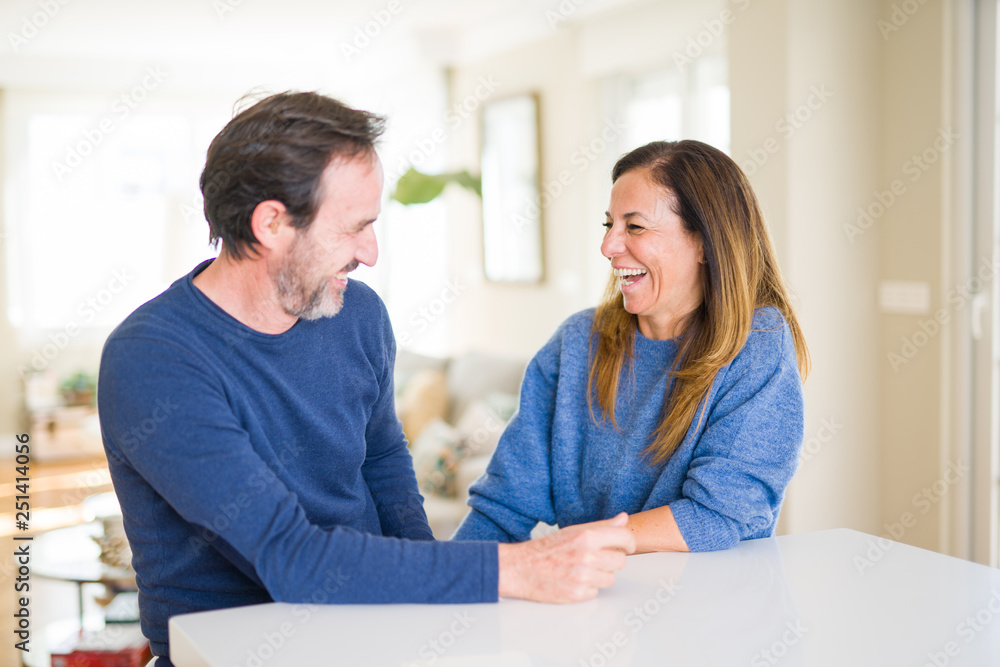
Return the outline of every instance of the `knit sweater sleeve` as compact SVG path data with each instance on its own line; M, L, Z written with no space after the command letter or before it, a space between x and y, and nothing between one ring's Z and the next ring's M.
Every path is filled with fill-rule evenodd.
M506 427L485 473L470 489L469 504L471 508L454 536L454 540L487 540L503 542L516 542L528 540L531 532L538 522L556 524L552 500L550 464L550 443L552 435L552 422L556 404L556 388L563 329L562 327L528 364L521 388L518 410Z
M497 600L497 552L495 544L456 544L382 537L339 526L326 528L311 523L294 493L275 475L254 449L247 433L228 402L225 390L179 343L139 338L116 338L105 346L100 377L101 421L108 453L136 471L163 501L200 534L210 536L209 545L260 582L275 601L304 602L336 571L341 584L332 595L331 602L374 603L399 602L480 602ZM198 549L177 548L177 558L196 558ZM133 435L136 425L148 425L140 438ZM122 498L123 509L134 498Z
M379 335L382 364L379 375L379 397L373 408L366 429L366 455L362 473L376 503L383 535L422 540L433 540L414 472L412 461L394 405L393 372L395 360L395 341L385 307L379 299Z
M780 329L752 331L745 347L717 381L718 391L709 407L706 426L696 445L682 488L682 497L668 505L691 552L725 549L762 532L773 533L786 487L795 472L803 436L804 411L801 381L796 363L795 351L787 325L782 320Z

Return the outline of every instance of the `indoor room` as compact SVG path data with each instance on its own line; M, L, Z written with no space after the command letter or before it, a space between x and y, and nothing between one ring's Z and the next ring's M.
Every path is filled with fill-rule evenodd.
M986 664L1000 656L1000 559L1000 220L997 201L997 3L992 0L456 0L183 0L154 4L119 0L5 0L0 6L0 459L0 535L6 555L0 565L0 666L147 664L152 656L139 629L139 594L98 414L100 358L107 338L130 314L220 252L210 239L201 179L210 143L238 112L283 91L314 91L386 120L375 146L382 176L377 215L370 227L378 255L349 274L383 302L396 356L387 380L432 536L449 541L469 511L469 487L485 474L507 424L530 405L521 386L571 318L631 285L607 250L616 210L613 171L621 156L652 141L696 140L730 156L755 192L812 367L801 385L801 410L775 414L801 430L767 537L719 551L741 559L717 579L708 554L667 554L663 571L624 575L655 556L631 556L614 588L551 619L547 607L503 599L466 632L449 611L414 622L399 614L401 652L366 661L342 653L343 664L647 665L645 656L670 645L684 664L849 664L857 651L870 651L875 664ZM285 648L218 637L203 652L192 629L189 665L302 664L303 638L320 624L305 623ZM737 648L696 648L714 641L708 629L656 643L639 629L670 622L733 624ZM162 437L173 421L170 395L129 431L137 448ZM756 588L766 603L757 630L712 612ZM630 629L623 589L668 610ZM360 609L349 634L360 635L397 612L387 604ZM681 583L668 602L639 587L669 576ZM72 652L131 656L132 662L68 662ZM278 616L236 622L233 629L282 627ZM224 526L202 526L215 537L243 519L236 500ZM347 372L324 389L333 397L353 383ZM553 623L566 634L546 641L535 630ZM874 623L868 630L845 630L852 614ZM543 539L558 528L540 520L531 535ZM767 452L767 430L743 433ZM689 609L681 598L711 580ZM907 626L908 640L890 639L897 626ZM784 631L800 619L811 632ZM306 444L282 452L293 460Z

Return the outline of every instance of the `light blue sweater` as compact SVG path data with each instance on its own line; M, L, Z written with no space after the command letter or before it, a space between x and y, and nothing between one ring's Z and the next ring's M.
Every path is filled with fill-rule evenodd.
M453 539L525 541L538 522L566 526L608 518L622 511L630 514L669 505L691 552L730 548L742 540L772 536L786 487L796 469L803 433L803 395L791 333L781 313L773 308L758 308L747 343L735 359L718 373L708 396L708 411L699 425L697 416L679 447L666 462L653 466L642 454L660 421L677 344L675 340L655 341L636 333L633 371L626 365L619 387L616 416L620 430L593 422L587 405L588 355L595 309L579 312L565 321L529 364L522 384L519 410L506 429L484 476L470 488L470 510Z

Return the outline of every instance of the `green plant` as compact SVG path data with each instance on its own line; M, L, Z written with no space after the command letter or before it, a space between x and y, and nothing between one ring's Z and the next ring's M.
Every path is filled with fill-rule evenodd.
M65 402L70 405L92 404L96 393L97 381L96 376L81 371L77 372L62 380L59 386L60 393L61 393Z
M439 196L448 183L455 183L475 192L478 196L482 196L481 178L472 175L466 170L436 175L425 174L412 167L398 180L395 190L389 198L406 205L426 203Z

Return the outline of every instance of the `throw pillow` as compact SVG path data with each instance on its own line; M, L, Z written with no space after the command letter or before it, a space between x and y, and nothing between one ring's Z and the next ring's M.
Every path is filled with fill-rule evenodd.
M443 419L447 413L449 399L444 370L425 369L416 372L409 380L397 404L397 412L401 421L404 434L411 445L416 441L427 424L436 419Z
M411 445L411 451L415 473L421 493L450 498L456 497L456 475L459 465L465 454L459 446L459 439L455 429L439 419L433 419L423 429L418 437Z

